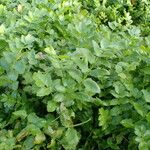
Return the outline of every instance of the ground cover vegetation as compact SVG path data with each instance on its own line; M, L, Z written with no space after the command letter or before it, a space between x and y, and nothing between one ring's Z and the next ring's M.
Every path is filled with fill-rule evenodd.
M0 150L95 150L150 150L150 27L150 0L0 0Z

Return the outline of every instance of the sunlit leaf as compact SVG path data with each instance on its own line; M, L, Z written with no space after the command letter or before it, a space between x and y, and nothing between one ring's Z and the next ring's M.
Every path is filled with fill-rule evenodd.
M58 106L56 102L51 100L49 102L48 100L47 107L47 111L50 112L51 112L55 111Z
M99 85L94 81L90 78L86 78L88 79L85 79L83 83L85 87L86 90L90 92L96 93L100 93L101 90L100 89Z
M63 140L62 138L61 142L63 146L66 150L73 149L75 149L79 141L80 137L77 131L73 128L68 128L64 135Z

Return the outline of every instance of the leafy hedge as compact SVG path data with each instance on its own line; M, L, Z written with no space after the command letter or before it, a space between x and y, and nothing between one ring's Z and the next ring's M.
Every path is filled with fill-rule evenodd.
M0 150L11 150L15 149L22 150L59 149L72 150L76 149L81 150L111 150L125 150L129 149L150 150L150 44L150 37L149 33L150 17L150 4L148 0L136 1L112 1L106 0L100 1L96 0L92 1L72 0L1 0L0 9Z

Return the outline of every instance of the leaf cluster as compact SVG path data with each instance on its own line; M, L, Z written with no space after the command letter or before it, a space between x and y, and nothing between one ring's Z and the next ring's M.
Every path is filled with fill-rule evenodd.
M49 149L56 150L60 149L71 150L110 150L129 150L133 149L146 150L150 150L150 54L150 37L149 33L150 5L149 1L145 0L141 1L134 1L88 0L41 0L1 0L0 7L0 150L32 150Z

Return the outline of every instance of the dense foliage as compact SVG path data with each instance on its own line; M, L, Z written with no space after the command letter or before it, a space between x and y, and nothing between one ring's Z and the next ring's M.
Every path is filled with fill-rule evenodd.
M150 150L150 33L150 4L149 0L66 0L0 0L0 150L45 150L49 149L56 150L121 150Z

